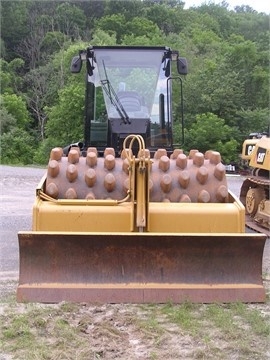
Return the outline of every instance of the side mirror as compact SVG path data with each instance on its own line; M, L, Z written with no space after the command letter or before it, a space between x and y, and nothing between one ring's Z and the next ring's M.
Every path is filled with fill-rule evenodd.
M71 73L80 73L82 66L82 60L80 56L77 56L73 57L73 58L71 62L71 68L70 66Z
M188 67L186 58L183 58L181 57L177 59L177 69L179 74L182 75L187 75L188 73Z

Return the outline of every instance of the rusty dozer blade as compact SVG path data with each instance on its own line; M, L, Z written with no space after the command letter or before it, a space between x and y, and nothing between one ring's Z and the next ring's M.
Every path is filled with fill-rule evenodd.
M265 292L262 281L262 257L266 237L261 234L192 234L136 233L77 233L25 232L19 234L20 264L20 273L17 300L21 302L35 302L54 303L63 301L80 302L133 303L164 303L170 301L176 303L187 301L203 303L218 302L265 302Z

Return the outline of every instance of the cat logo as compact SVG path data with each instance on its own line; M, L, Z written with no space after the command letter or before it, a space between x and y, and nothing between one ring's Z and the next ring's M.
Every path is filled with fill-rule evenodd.
M246 155L251 155L252 152L255 146L256 145L250 145L250 144L246 146Z
M262 165L264 162L265 157L266 153L266 149L262 148L259 147L257 151L256 157L256 161L257 163Z

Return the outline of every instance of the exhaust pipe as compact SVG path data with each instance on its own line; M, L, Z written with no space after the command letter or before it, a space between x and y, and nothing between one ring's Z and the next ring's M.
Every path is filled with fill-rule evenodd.
M82 142L76 142L78 143L73 143L63 148L63 152L65 156L68 156L68 154L72 147L79 147L79 148L81 151L84 147L84 143Z

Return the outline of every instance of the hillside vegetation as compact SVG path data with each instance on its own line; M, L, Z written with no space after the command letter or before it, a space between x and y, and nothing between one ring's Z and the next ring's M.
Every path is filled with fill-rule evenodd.
M70 74L70 60L88 45L165 45L179 51L181 56L188 58L189 72L184 81L185 122L185 140L184 150L195 148L205 151L209 149L220 151L224 162L238 161L242 143L249 133L266 131L269 125L269 15L257 12L248 6L240 6L231 11L224 1L220 6L211 3L195 8L184 9L184 1L173 0L136 1L1 1L1 139L1 162L5 164L41 164L47 162L50 149L55 146L63 146L83 139L84 93L84 74L77 76ZM179 116L176 112L174 121L178 121Z

